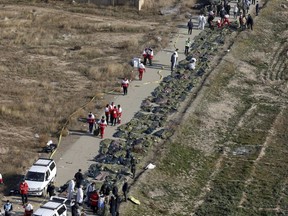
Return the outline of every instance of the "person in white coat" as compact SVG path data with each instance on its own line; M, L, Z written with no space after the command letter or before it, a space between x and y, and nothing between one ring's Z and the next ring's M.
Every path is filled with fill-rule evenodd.
M206 24L207 20L206 22L206 18L203 14L202 17L202 19L200 29L203 30L204 30L204 28Z
M75 183L75 179L71 179L69 182L69 184L67 190L67 199L71 201L74 197L74 193Z
M202 19L203 15L201 13L198 17L198 29L200 29L202 25Z
M84 198L83 186L81 184L77 191L76 202L81 206L83 204Z

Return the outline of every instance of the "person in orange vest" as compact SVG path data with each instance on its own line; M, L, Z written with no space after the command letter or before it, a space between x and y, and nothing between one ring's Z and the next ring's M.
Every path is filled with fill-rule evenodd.
M28 193L29 187L26 181L25 180L24 178L23 181L20 183L19 190L22 200L22 203L23 205L28 202Z
M129 82L127 78L125 78L122 80L122 84L121 82L122 86L124 95L127 95L128 91Z
M110 113L109 104L107 104L104 111L105 113L107 123L108 121L109 123L109 119Z
M91 208L93 211L93 213L97 213L98 209L99 192L100 191L95 190L90 194L90 198L89 200Z
M105 130L106 126L107 128L107 123L104 116L102 116L102 119L98 121L98 124L100 128L100 134L102 139L103 139Z
M119 103L118 108L118 119L117 117L118 121L118 124L121 124L122 110L121 106L120 105Z
M152 60L154 56L154 55L153 51L151 47L147 48L145 48L143 52L144 61L144 65L146 65L147 61L147 58L151 67L152 65Z
M146 70L144 65L145 64L141 63L140 62L138 70L139 72L139 79L141 82L143 75L143 74Z
M92 113L91 111L88 116L87 121L89 125L89 133L92 134L93 134L93 129L95 122L95 117Z
M116 106L114 106L112 116L112 127L114 125L115 127L117 122L118 116L118 110Z
M24 208L24 216L32 216L33 212L33 208L32 204L28 202L29 203L27 203L23 206Z

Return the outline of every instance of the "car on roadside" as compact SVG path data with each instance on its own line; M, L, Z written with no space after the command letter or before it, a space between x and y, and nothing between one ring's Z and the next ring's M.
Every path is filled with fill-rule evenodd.
M67 202L69 202L66 198L58 197L54 196L50 198L50 200L43 205L33 213L33 216L67 216Z
M28 193L30 195L41 196L45 196L47 192L47 188L50 182L54 181L55 177L56 179L57 171L56 164L54 160L52 159L43 158L39 158L30 168L27 172L25 176L25 180L27 183L29 188Z

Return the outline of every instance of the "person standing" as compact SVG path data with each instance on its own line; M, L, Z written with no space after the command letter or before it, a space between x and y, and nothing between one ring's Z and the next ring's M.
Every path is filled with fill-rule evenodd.
M127 202L127 198L128 188L128 182L126 178L124 181L124 183L122 187L122 191L124 196L125 202Z
M117 206L115 197L112 195L110 199L110 204L109 202L110 206L110 210L111 216L116 216L116 208Z
M249 13L248 15L247 22L247 27L249 30L249 26L251 30L253 30L253 26L254 22L252 17Z
M188 30L188 34L192 35L193 25L192 19L190 19L187 24Z
M24 216L32 216L33 212L33 208L32 204L28 202L28 203L25 204L24 209Z
M112 125L112 126L116 126L117 122L118 115L118 111L116 106L114 106L112 115L113 119L112 117L112 123L111 121Z
M118 108L118 119L117 117L118 124L121 124L122 113L123 111L119 103Z
M258 16L260 8L259 9L259 5L258 0L255 7L256 12L256 16Z
M4 184L3 178L1 172L0 175L0 184Z
M82 206L84 197L83 188L83 187L81 184L77 191L76 200L76 202L80 205L78 206Z
M74 197L75 180L75 178L74 178L70 180L68 185L67 192L67 199L71 201Z
M121 85L122 83L123 93L125 95L127 95L128 91L129 82L127 78L125 78L123 79Z
M148 59L150 66L152 66L152 60L154 56L153 50L150 46L149 48L145 48L143 52L144 61L144 65L146 65Z
M47 188L47 192L48 192L50 198L55 195L55 187L54 182L50 182Z
M171 56L170 63L171 61L171 72L173 72L176 66L177 57L176 56L176 52L174 52Z
M95 117L91 111L88 115L87 121L89 125L89 133L92 134L93 134L93 129L95 122Z
M238 14L238 10L239 10L237 6L237 4L235 4L233 10L234 18L237 19Z
M77 173L75 173L74 177L76 181L76 188L80 188L80 186L82 183L84 179L82 172L82 171L80 168Z
M79 205L76 203L74 201L71 205L71 212L72 216L80 216L80 214Z
M252 4L255 5L255 0L252 0Z
M28 202L28 193L29 187L26 181L25 180L24 178L20 184L19 189L19 191L22 199L22 203L23 205Z
M90 194L90 195L89 201L91 208L93 212L93 213L97 213L98 209L99 192L100 191L95 190Z
M143 74L146 70L144 65L145 64L141 63L140 62L138 70L139 74L139 79L141 82L143 75Z
M11 216L12 214L13 207L12 203L8 200L7 199L6 204L5 202L3 209L4 207L4 215L7 216Z
M100 128L100 133L101 139L103 139L105 130L106 126L107 128L107 123L104 116L102 116L102 119L98 121L98 124Z
M202 23L202 16L204 15L200 14L198 17L198 29L201 29Z
M109 115L110 117L108 122L106 119L108 125L109 122L109 120L111 124L112 122L112 117L114 106L114 102L110 102L112 103L109 105Z
M86 199L85 197L87 204L88 208L90 205L90 197L93 191L95 191L95 182L91 182L93 183L89 184L86 190Z
M185 55L188 55L189 49L191 45L191 42L189 37L185 42Z
M107 104L104 110L107 123L108 122L109 122L110 111L109 108L109 104Z
M131 171L133 180L134 179L136 174L136 164L134 163L131 164Z

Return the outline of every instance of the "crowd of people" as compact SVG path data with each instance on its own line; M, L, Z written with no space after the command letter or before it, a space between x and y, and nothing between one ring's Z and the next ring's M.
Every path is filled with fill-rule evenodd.
M119 216L119 208L122 201L127 202L127 195L129 187L128 188L128 183L127 179L125 179L121 189L122 191L122 195L120 195L118 187L116 184L110 185L108 181L105 180L101 187L97 189L95 182L92 182L87 185L85 192L84 193L83 187L83 183L84 177L80 168L76 174L75 174L73 179L70 180L68 185L67 192L67 198L70 202L72 216L80 216L86 215L84 211L84 204L88 208L90 208L93 213L99 215L106 215Z

